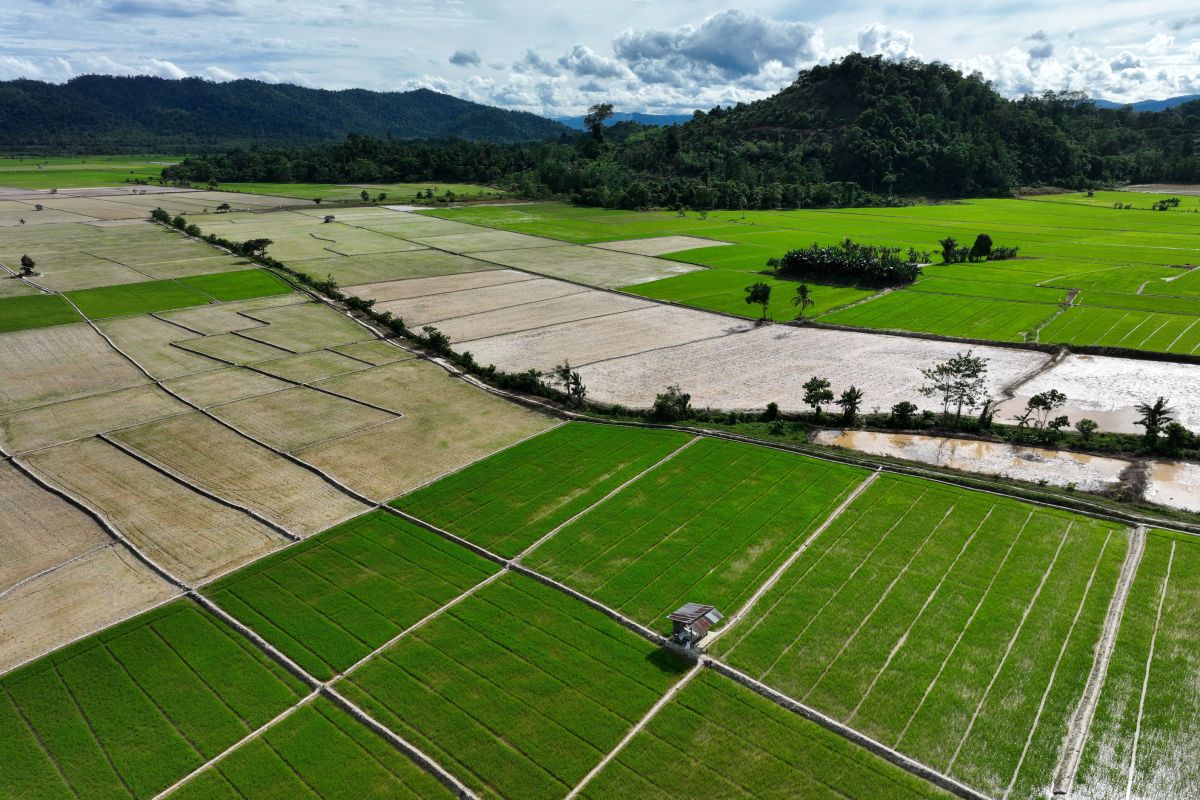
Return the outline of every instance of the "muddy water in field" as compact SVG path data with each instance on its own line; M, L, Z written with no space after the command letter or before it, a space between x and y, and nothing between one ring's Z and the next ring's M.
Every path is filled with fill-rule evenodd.
M1128 462L1118 459L1032 447L1021 447L1000 443L929 436L862 431L825 430L818 433L815 440L819 444L834 445L878 455L885 455L937 466L1034 482L1043 480L1061 487L1073 482L1080 490L1095 491L1114 484Z
M1149 467L1149 478L1146 493L1146 499L1159 504L1191 511L1200 512L1200 465L1187 462L1161 461L1151 463Z

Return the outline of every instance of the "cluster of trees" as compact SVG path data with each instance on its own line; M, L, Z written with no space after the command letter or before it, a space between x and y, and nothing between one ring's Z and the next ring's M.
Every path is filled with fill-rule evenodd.
M890 286L912 283L921 273L921 265L929 261L929 254L909 247L906 251L899 248L858 244L848 238L838 244L827 247L816 243L806 248L790 250L781 259L769 261L767 266L773 266L780 277L815 277L839 280L863 285Z
M949 236L939 241L943 263L949 264L957 263L1008 260L1017 257L1019 247L996 246L988 234L984 233L978 235L971 246L960 245L955 237Z

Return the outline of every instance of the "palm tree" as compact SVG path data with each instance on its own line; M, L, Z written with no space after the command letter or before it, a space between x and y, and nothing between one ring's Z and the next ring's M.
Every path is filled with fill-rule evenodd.
M797 319L804 320L804 312L806 308L815 305L815 300L812 299L810 290L807 285L802 283L796 289L795 295L792 300L793 305L799 308Z
M862 404L864 395L863 391L854 386L852 386L841 394L836 403L843 411L843 424L847 426L853 425L857 413Z
M1141 417L1132 424L1145 428L1145 443L1152 446L1157 441L1160 431L1170 422L1174 419L1175 410L1168 405L1169 401L1160 396L1153 404L1140 403L1135 408Z

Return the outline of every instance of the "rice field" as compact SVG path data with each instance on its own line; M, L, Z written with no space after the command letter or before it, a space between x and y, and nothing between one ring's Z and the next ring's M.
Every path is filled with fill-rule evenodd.
M617 797L696 798L829 798L917 798L950 797L881 759L864 753L835 735L709 670L704 670L679 693L579 795L594 800Z
M340 690L372 715L443 763L482 796L521 799L563 797L683 673L683 664L606 617L535 581L507 574L396 643L338 684Z
M992 796L1033 797L1051 783L1070 716L1092 669L1093 653L1127 548L1129 532L1112 525L906 478L882 476L850 505L760 601L760 612L716 643L718 652L749 674Z
M153 796L263 724L300 698L302 685L230 629L190 603L181 600L65 649L0 680L0 730L6 768L0 775L0 793L7 797L78 798L90 797L143 798Z
M686 434L571 422L474 464L438 482L393 501L392 506L455 533L500 555L511 557L679 449L691 440Z
M702 439L566 527L527 557L527 564L653 628L670 632L664 616L689 601L711 604L732 614L870 473L856 468L811 460L801 456L712 439Z

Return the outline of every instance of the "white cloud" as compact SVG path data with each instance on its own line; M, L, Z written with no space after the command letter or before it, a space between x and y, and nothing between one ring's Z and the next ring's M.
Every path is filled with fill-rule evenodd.
M199 74L206 79L218 82L226 82L238 79L236 74L215 65L211 65L201 70Z
M867 55L881 55L890 60L900 61L906 58L919 56L913 49L914 35L908 32L898 29L894 29L879 23L874 23L859 30L857 37L858 51Z
M586 46L576 45L566 54L557 60L559 65L577 76L591 76L599 78L613 78L626 76L628 72L619 62L599 55Z
M1141 58L1128 50L1123 50L1117 57L1109 63L1113 71L1129 70L1144 67L1145 63Z

